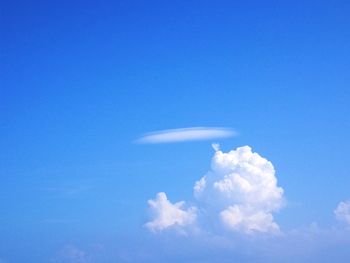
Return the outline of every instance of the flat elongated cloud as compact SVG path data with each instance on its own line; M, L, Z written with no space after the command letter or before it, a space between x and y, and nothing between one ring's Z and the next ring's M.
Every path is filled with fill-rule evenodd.
M205 140L211 139L226 138L231 137L237 135L237 134L234 130L229 128L215 127L192 127L190 128L185 128L165 130L148 133L136 140L136 143L152 144L161 143L171 143L188 141Z

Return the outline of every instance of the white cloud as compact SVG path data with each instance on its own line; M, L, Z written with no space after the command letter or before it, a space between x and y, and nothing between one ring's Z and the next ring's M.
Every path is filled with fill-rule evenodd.
M227 153L223 153L219 148L218 144L212 145L216 152L212 159L211 170L203 177L194 184L194 195L197 201L197 209L203 212L198 215L210 218L208 221L217 220L221 222L225 228L231 230L246 234L250 234L259 232L268 233L275 233L279 232L279 227L274 221L272 213L277 211L283 206L283 189L277 186L277 181L272 163L258 154L253 152L249 146L240 147ZM145 225L152 230L162 230L170 226L175 225L182 226L194 223L196 216L196 208L193 207L187 210L183 210L183 202L172 204L168 201L164 193L159 193L156 200L150 200L149 204L154 213L154 220ZM208 224L216 225L215 221ZM207 220L199 220L202 222Z
M347 202L340 202L337 207L334 211L336 218L341 222L346 223L350 228L350 201L345 201Z
M249 146L240 147L227 153L221 151L216 147L217 150L212 160L211 170L194 185L194 196L214 211L220 211L220 216L222 223L230 229L246 233L261 232L275 232L279 230L278 226L273 220L272 212L279 210L283 203L283 189L277 186L277 181L273 164L258 154L253 152Z
M173 204L167 199L167 197L165 193L162 192L157 194L156 199L148 201L150 208L154 218L153 220L145 224L148 229L152 231L160 231L173 226L179 226L181 227L195 223L196 217L196 208L192 207L188 208L187 210L183 209L184 205L184 201Z
M148 133L143 136L135 141L138 143L148 143L152 144L161 143L167 143L188 141L201 140L206 140L210 139L223 138L231 137L236 135L236 132L233 130L228 128L206 127L193 127L189 128L185 128L165 130Z
M220 215L222 222L230 229L248 234L254 233L255 231L260 232L266 232L275 233L279 232L279 228L277 224L273 221L273 217L271 213L260 210L251 209L243 205L233 205L222 211Z

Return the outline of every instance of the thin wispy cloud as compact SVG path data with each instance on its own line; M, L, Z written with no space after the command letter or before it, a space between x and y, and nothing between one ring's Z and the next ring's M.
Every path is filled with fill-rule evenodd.
M238 134L234 130L230 128L216 127L192 127L188 128L173 129L157 131L145 134L134 142L139 143L147 144L168 143L172 143L188 141L194 141L214 139L225 138L236 136Z

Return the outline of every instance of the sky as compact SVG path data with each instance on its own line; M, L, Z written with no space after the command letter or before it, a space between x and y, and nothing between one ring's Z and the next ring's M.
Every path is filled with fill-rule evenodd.
M350 170L349 166L350 130L350 1L191 1L1 1L0 13L0 263L34 262L79 263L140 262L348 262L350 258Z

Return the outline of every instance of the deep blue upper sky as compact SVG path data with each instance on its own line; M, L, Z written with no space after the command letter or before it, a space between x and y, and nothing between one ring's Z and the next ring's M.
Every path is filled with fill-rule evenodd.
M350 1L271 1L2 1L0 8L0 179L0 262L45 262L65 244L109 243L116 247L123 242L133 243L134 237L144 233L142 226L146 219L146 201L160 191L166 191L171 200L191 200L193 183L208 171L212 154L211 141L160 145L139 145L132 142L142 134L155 130L199 126L233 127L240 133L238 137L219 141L225 151L247 144L274 164L279 183L284 189L288 205L275 217L282 229L289 229L316 221L323 227L334 224L333 211L338 202L350 198L349 154L350 140Z

